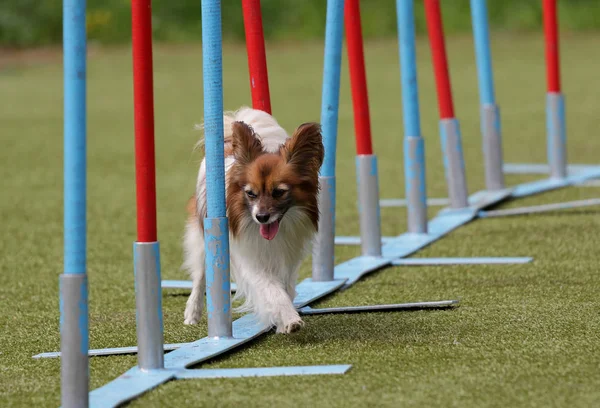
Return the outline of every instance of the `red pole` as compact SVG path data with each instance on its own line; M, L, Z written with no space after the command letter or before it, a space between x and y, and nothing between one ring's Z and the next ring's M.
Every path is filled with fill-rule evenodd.
M437 90L439 111L441 119L454 118L454 112L449 74L444 39L443 24L439 4L439 0L424 0L429 39L433 62Z
M253 108L264 111L271 114L271 107L266 56L260 2L260 0L243 0L242 2L249 70L252 101Z
M545 48L547 79L547 91L550 93L560 93L559 49L557 15L556 4L556 0L543 0L543 18L545 37Z
M157 242L156 209L155 168L153 93L152 35L151 20L151 0L132 0L132 37L133 59L134 107L135 137L136 191L137 209L137 242Z
M355 134L356 142L357 155L369 155L373 154L371 135L370 119L366 77L361 24L360 7L359 0L345 0L345 24L347 39L349 67L354 115Z

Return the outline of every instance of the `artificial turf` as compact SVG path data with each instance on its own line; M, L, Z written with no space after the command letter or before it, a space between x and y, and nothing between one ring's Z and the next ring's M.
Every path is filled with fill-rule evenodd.
M600 404L600 320L597 290L600 284L598 243L599 209L592 208L522 217L475 220L414 256L533 256L533 264L513 265L389 268L366 277L348 290L329 297L317 305L338 306L459 298L461 306L452 310L315 316L305 317L306 327L293 336L267 334L241 349L201 367L239 367L352 363L352 370L342 376L179 381L166 384L136 400L130 406L335 406L588 407ZM4 101L0 114L0 226L0 307L0 406L58 406L60 402L59 359L33 360L32 354L59 349L58 277L62 269L62 69L59 53L40 60L0 60L0 93ZM88 266L90 289L90 344L92 348L134 345L136 341L132 258L135 224L131 59L129 48L99 48L91 45L88 69ZM200 157L191 152L199 134L192 127L202 120L201 45L156 47L155 68L157 187L159 235L164 279L182 279L181 247L186 201L193 190ZM493 36L493 51L497 96L501 109L505 160L511 162L545 162L545 87L542 36L501 34ZM403 197L402 125L397 44L392 40L367 42L366 51L374 145L380 162L381 197ZM600 150L598 105L600 60L594 58L600 42L600 34L564 35L562 42L562 75L567 107L568 159L573 163L595 163ZM319 118L323 52L322 43L268 44L270 82L274 114L287 129ZM468 37L450 37L448 45L456 112L461 123L470 192L484 188L476 75L472 40ZM337 234L358 234L352 113L346 61L344 57L339 124ZM428 195L435 198L446 195L438 132L435 91L427 43L421 37L418 54L422 129L426 142ZM245 48L227 44L224 53L225 107L230 110L250 102ZM193 327L182 325L186 292L170 291L163 293L165 342L189 342L206 335L206 320ZM99 387L136 364L135 355L90 359L91 389ZM544 194L505 205L528 205L598 196L597 187L579 187ZM406 230L406 210L386 208L382 210L383 235L398 235ZM337 247L337 263L357 255L358 247ZM540 176L508 176L508 184L532 180ZM310 275L309 259L301 270L304 277Z

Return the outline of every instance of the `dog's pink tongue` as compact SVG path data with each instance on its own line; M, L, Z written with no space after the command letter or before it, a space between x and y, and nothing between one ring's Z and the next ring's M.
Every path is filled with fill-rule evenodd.
M260 233L262 237L268 240L272 240L276 235L278 233L279 225L279 221L276 221L269 224L261 224L260 227Z

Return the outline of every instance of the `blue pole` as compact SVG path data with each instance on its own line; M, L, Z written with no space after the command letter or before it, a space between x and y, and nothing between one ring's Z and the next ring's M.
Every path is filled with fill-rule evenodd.
M424 142L421 134L416 59L416 48L414 14L414 5L413 0L397 0L397 14L398 36L400 58L403 110L404 136L405 193L407 198L408 212L408 231L412 233L427 233L427 214Z
M470 0L472 22L474 37L479 89L480 101L480 117L485 168L486 189L491 190L499 190L504 188L503 163L500 118L499 109L495 99L490 42L487 4L486 0Z
M63 4L63 12L64 26L63 30L64 64L64 274L86 274L86 268L86 30L85 26L86 10L86 0L65 0Z
M480 101L481 105L488 104L496 104L495 98L493 80L493 75L491 57L489 32L487 4L486 0L470 0L473 30L475 46L479 87Z
M64 97L64 270L60 278L61 375L61 399L63 407L88 407L89 375L88 349L89 344L88 299L86 264L86 54L87 50L86 33L86 0L63 0Z
M206 175L207 215L205 222L205 236L208 331L209 337L232 337L230 281L230 269L228 221L226 215L225 186L223 106L221 1L219 0L201 0L202 22L203 81L204 91L204 118Z
M335 177L336 150L340 85L341 57L342 53L343 26L344 18L344 0L327 0L327 8L325 42L324 69L322 95L321 121L325 151L325 156L323 164L321 168L321 175L325 177Z
M319 178L321 189L319 197L319 207L321 214L319 222L319 231L313 247L313 281L329 281L334 279L335 204L336 187L335 182L336 149L339 102L341 62L344 15L344 0L328 0L327 5L322 99L321 122L325 155Z

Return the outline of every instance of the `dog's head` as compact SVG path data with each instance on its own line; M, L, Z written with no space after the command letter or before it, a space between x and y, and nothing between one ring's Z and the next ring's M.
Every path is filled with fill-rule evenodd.
M232 167L228 190L228 205L231 230L235 234L239 233L243 219L250 217L253 222L259 224L261 237L270 240L276 237L280 222L285 222L284 217L290 209L295 208L307 215L316 231L319 217L317 198L319 186L318 173L324 158L324 151L320 125L316 123L306 123L298 127L290 138L279 149L278 153L269 153L265 151L261 142L250 126L242 122L234 122L232 130L232 153L236 161Z

